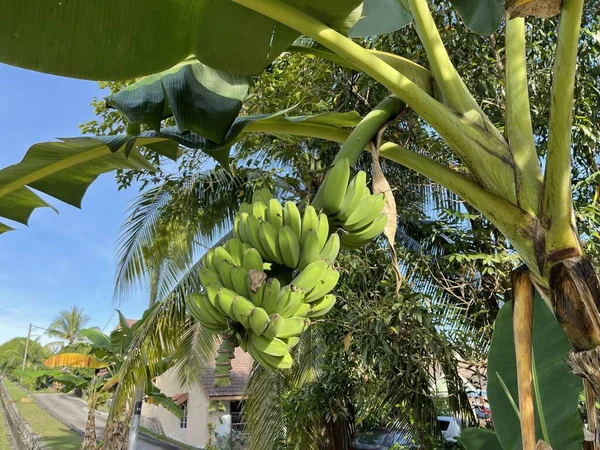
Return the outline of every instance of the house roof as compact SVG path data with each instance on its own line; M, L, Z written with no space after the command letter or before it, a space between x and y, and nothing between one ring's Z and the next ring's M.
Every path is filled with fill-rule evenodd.
M202 383L210 399L215 400L220 398L241 397L245 397L245 390L249 380L253 361L250 355L246 353L238 347L235 351L235 358L231 361L232 365L231 376L231 385L226 387L214 387L215 378L214 369L214 362L203 371L202 376Z
M187 393L179 393L171 397L174 402L178 405L180 405L186 402L189 398L189 394Z
M126 320L128 328L129 327L130 327L138 321L137 319L131 319L127 318ZM121 326L118 322L113 331L115 331L121 329Z

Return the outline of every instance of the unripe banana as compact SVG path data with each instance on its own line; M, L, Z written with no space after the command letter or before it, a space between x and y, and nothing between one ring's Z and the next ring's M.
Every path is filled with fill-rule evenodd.
M326 214L321 213L318 217L318 223L317 234L319 238L320 246L320 251L325 246L329 236L329 220Z
M310 312L311 306L309 303L302 303L302 304L298 309L293 315L295 316L302 317L306 317L309 312Z
M272 197L272 194L270 190L266 188L261 188L261 189L254 191L252 199L253 204L254 202L260 201L264 203L266 206Z
M252 208L251 204L247 203L248 202L243 202L240 206L238 211L240 215L241 214L244 213L251 214L252 212Z
M250 326L252 330L257 336L261 336L266 330L270 322L270 317L263 308L257 307L256 306L250 315L249 320Z
M247 220L250 214L246 212L242 212L239 216L239 225L238 230L239 236L241 241L245 243L249 243L249 237L247 231Z
M284 225L284 220L283 216L284 216L283 208L280 202L275 199L271 199L266 207L268 208L267 213L268 222L277 230Z
M231 264L226 261L221 261L219 265L219 273L223 286L229 289L234 290L234 284L233 286L232 276L231 272L233 267Z
M214 249L213 263L216 271L219 271L220 269L221 262L224 261L228 262L230 265L234 265L234 261L232 257L224 247L220 246Z
M227 241L224 246L229 253L233 260L234 265L238 266L242 265L243 256L242 247L242 241L237 238L232 238Z
M252 216L248 216L246 222L246 229L249 240L251 244L259 253L263 260L268 260L270 259L261 242L259 233L260 227L260 223L256 217Z
M388 220L387 214L381 213L374 221L362 230L356 232L352 232L346 235L342 235L341 240L342 245L347 248L356 248L361 247L367 244L380 234L386 227Z
M279 281L275 278L271 278L267 281L265 290L263 295L263 299L261 307L266 310L268 314L273 314L277 300L279 296L281 286Z
M304 300L307 304L318 300L333 290L337 284L340 276L339 272L337 270L330 268L322 277L312 291L306 296Z
M284 308L280 311L275 311L279 314L286 319L293 316L299 309L303 304L303 300L306 294L306 291L299 289L292 289L291 293L287 298L287 305L280 305Z
M231 277L234 289L238 294L248 298L250 294L248 288L248 279L249 271L242 267L233 267L231 271Z
M205 255L203 256L202 261L203 266L214 271L216 271L213 260L215 252L212 248L211 249L207 251Z
M203 286L206 294L213 307L223 314L227 315L223 309L222 309L218 300L218 295L219 291L224 287L220 282L213 281L215 282L210 282L204 285Z
M298 269L302 270L308 266L311 263L320 259L320 250L321 248L318 236L315 230L310 229L307 235L305 241L302 245L302 250L299 263L298 265Z
M311 310L306 317L311 318L315 318L320 317L328 313L333 307L335 305L336 299L335 295L331 294L328 294L320 300L311 304Z
M301 248L303 248L307 237L310 230L312 230L316 232L318 228L318 216L315 210L312 206L309 205L305 208L302 220L302 227L300 241Z
M217 295L217 300L222 310L227 316L233 320L238 321L233 312L233 301L237 294L233 291L229 289L225 288L220 288Z
M290 297L292 293L292 285L284 285L280 290L276 301L270 309L265 308L269 314L278 314L283 316L282 312L285 308L289 306L290 301Z
M261 201L255 201L252 205L252 215L260 222L267 221L267 204Z
M349 181L350 171L349 160L346 158L342 158L334 164L334 165L329 171L324 181L319 190L323 190L323 195L322 200L324 212L330 215L334 215L340 210Z
M263 271L263 261L258 251L254 248L250 248L245 251L242 263L242 266L247 270Z
M232 233L234 238L240 238L239 229L240 220L239 215L236 215L233 226L233 233Z
M197 293L188 294L185 299L187 308L191 315L203 324L213 327L225 326L227 323L227 318L225 317L213 308L214 314L212 314L208 308L209 305L212 309L212 306L209 301L201 295Z
M300 213L296 205L292 201L287 201L284 206L284 224L289 227L290 227L300 242L301 237L302 221Z
M263 334L267 338L271 339L275 338L282 328L284 323L285 319L278 314L273 314L269 316L269 322L267 327Z
M310 324L310 320L304 318L298 317L294 317L290 318L286 318L283 325L282 329L276 338L285 339L298 336L307 329Z
M331 262L335 261L339 253L340 249L340 239L339 234L335 233L330 235L327 242L321 251L319 255L320 258Z
M376 219L383 210L385 206L385 195L381 193L379 194L374 194L362 200L361 201L356 209L343 224L344 229L348 231L356 231L361 229L368 225Z
M232 307L233 313L237 321L243 325L246 329L250 328L249 317L253 309L255 309L255 305L247 299L239 295L236 295L233 300Z
M269 355L278 357L279 356L284 356L289 353L289 349L286 343L277 338L269 339L263 336L258 336L253 333L250 337L250 341L255 348L260 351Z
M300 257L300 244L298 238L289 226L285 225L278 230L278 241L284 264L288 267L294 269L298 264Z
M252 248L253 248L249 242L242 242L242 251L245 256L246 251Z
M365 171L359 171L349 184L340 209L334 218L344 223L348 218L357 208L361 200L370 194L369 188L367 186L367 177Z
M300 341L300 338L298 337L290 337L292 338L283 339L287 344L290 349L295 347Z
M290 285L291 285L304 290L307 292L311 291L318 283L328 269L328 265L326 261L319 259L306 266L291 282Z
M220 275L216 272L210 269L204 267L198 271L198 275L201 283L204 288L210 283L214 283L222 285L221 279Z
M240 338L239 341L239 345L241 349L245 352L247 352L248 335L247 333L243 333Z
M267 277L265 273L261 271L250 270L248 271L247 284L247 289L249 293L249 300L257 306L262 306L263 298L266 287L266 281Z
M289 352L283 356L276 357L271 355L269 355L256 348L252 341L252 337L250 337L247 344L248 351L255 360L264 367L268 369L274 370L281 369L290 369L293 363L293 360Z
M278 235L277 231L270 222L261 222L259 230L259 237L263 246L269 257L269 260L276 263L281 265L284 264L281 252L278 241Z

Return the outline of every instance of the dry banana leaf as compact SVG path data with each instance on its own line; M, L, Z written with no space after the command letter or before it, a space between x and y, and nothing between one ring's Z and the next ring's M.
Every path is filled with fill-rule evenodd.
M548 18L557 15L561 12L562 0L505 0L505 9L511 18L530 16L534 16L540 18Z

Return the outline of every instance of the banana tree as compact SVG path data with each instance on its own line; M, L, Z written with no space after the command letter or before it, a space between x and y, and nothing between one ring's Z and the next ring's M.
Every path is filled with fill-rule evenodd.
M0 21L0 61L40 71L88 79L122 79L148 75L113 101L133 123L145 123L156 129L161 118L174 114L178 127L136 134L96 138L83 138L33 146L21 163L0 171L0 217L25 222L34 209L48 204L28 188L36 189L77 206L88 185L100 174L118 168L151 168L137 148L144 146L165 156L176 157L177 144L203 150L225 165L231 146L247 133L274 133L315 137L344 143L350 135L349 125L311 118L287 119L283 115L233 118L241 108L248 76L260 72L284 50L309 52L368 75L394 95L357 127L368 139L347 146L353 155L363 147L376 148L382 157L405 166L449 189L487 217L511 243L526 265L524 286L531 282L552 309L572 346L568 364L584 379L591 397L600 395L600 289L593 264L584 256L573 213L571 185L572 109L579 37L584 0L506 2L508 13L504 28L506 40L505 81L505 124L491 123L451 62L426 0L375 1L337 0L324 3L314 0L207 0L178 2L138 1L125 7L115 2L96 3L10 0ZM525 14L550 15L561 12L551 91L552 100L548 120L548 151L541 165L531 121L526 52ZM458 169L446 166L396 144L378 139L373 144L368 141L404 110L412 110L441 137L463 165ZM386 33L411 23L417 30L430 64L427 69L401 56L369 50L348 37ZM506 13L498 0L452 1L467 26L480 33L494 33ZM527 312L532 301L529 295L518 295L517 321L523 319L524 332L531 327ZM297 49L291 45L302 34L320 45ZM202 129L193 116L214 118L221 126ZM520 408L529 411L530 399L523 395ZM527 341L519 342L518 349L527 354ZM527 370L520 373L520 382L527 385ZM589 415L597 415L591 401ZM515 281L516 293L523 291ZM167 30L166 36L154 30Z

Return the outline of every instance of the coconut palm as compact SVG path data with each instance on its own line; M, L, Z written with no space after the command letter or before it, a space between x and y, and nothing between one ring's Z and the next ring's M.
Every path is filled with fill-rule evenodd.
M66 345L70 345L81 340L84 338L80 334L81 331L90 320L89 316L85 315L81 309L76 306L72 306L70 310L62 310L59 314L51 323L48 327L46 334L51 337L66 341Z

